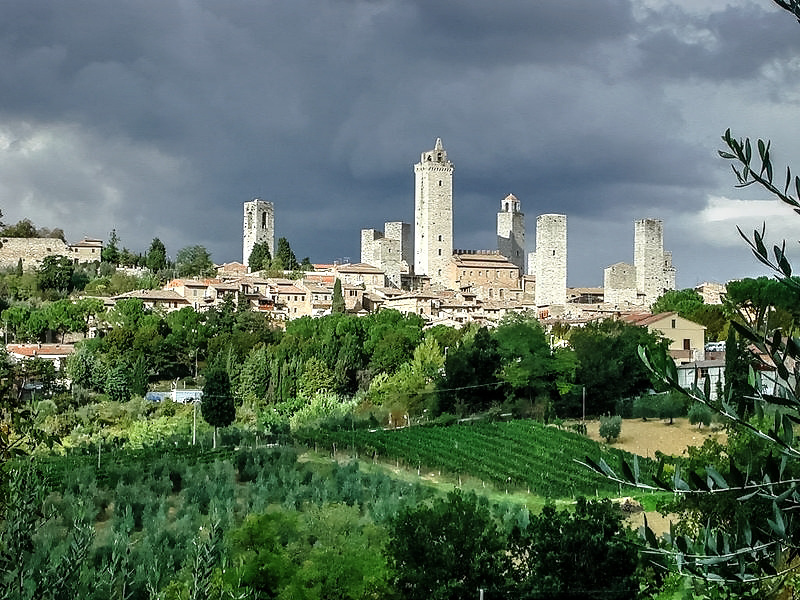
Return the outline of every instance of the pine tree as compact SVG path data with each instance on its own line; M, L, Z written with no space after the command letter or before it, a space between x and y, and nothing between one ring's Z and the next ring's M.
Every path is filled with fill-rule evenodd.
M151 271L156 272L165 268L166 268L167 260L166 249L164 243L158 238L154 238L151 243L146 260L146 265Z
M270 267L272 259L267 242L259 242L254 245L248 260L248 265L251 272L260 271Z

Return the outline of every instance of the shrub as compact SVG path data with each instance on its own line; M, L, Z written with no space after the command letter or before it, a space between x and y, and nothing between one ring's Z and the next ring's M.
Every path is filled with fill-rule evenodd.
M693 425L697 424L698 428L703 425L708 427L711 423L712 412L706 405L696 402L691 407L688 414L689 422Z
M601 417L600 420L599 435L609 443L618 438L621 431L621 424L622 420L619 415L608 417Z

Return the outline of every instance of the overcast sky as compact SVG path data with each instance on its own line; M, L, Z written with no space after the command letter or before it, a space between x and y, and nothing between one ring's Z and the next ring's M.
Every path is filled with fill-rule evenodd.
M4 0L0 5L0 207L6 224L28 217L39 227L63 227L70 242L86 236L105 238L115 227L124 246L140 253L158 236L172 257L186 244L206 245L216 263L241 259L242 203L255 197L275 202L277 237L287 237L299 259L307 255L316 263L360 258L359 231L397 220L413 221L413 163L441 137L454 166L454 235L456 248L495 249L496 212L507 193L516 194L526 215L528 250L534 250L536 215L561 212L568 216L569 285L601 285L604 266L633 260L633 221L648 217L664 220L665 248L672 251L679 287L766 273L748 253L735 228L767 225L768 236L797 246L799 218L757 189L737 189L728 164L717 156L722 132L772 139L776 164L794 163L799 171L800 24L766 0L141 0Z

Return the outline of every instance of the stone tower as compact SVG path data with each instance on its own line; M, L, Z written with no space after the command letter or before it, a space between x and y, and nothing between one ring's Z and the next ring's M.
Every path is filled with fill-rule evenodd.
M536 228L536 244L534 272L536 278L535 285L535 301L537 306L560 305L566 305L567 267L567 216L562 214L544 214L538 216Z
M257 198L244 204L243 245L243 264L248 265L250 255L255 244L267 242L270 254L274 258L275 239L274 234L274 204Z
M501 209L497 214L497 242L499 252L520 269L520 273L525 273L525 232L524 215L521 211L520 201L513 194L509 194L501 203Z
M361 262L366 263L383 270L391 286L401 288L401 275L409 273L413 255L411 245L410 224L401 222L387 222L383 231L372 229L361 229Z
M664 252L663 245L663 221L655 219L643 219L635 221L634 242L634 264L636 272L636 286L639 293L644 295L644 304L650 305L667 290L674 289L675 285L675 270L672 265L672 257L670 252Z
M454 167L442 145L441 139L437 138L434 149L422 153L420 161L415 167L415 218L414 271L416 275L428 275L433 286L447 287L447 272L453 251L453 213L452 204L453 194L452 179Z

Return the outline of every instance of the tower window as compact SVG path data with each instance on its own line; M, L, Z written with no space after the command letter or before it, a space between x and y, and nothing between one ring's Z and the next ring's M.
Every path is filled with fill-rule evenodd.
M266 228L266 217L267 217L266 213L262 213L262 221L261 226L262 228Z
M440 186L441 187L443 183L441 179L439 180L438 181L438 186Z
M441 242L442 240L442 235L440 235L442 234L438 235L438 241Z
M555 256L556 254L556 250L553 250L552 252L552 256Z
M438 255L441 256L442 254L442 249L438 249Z

